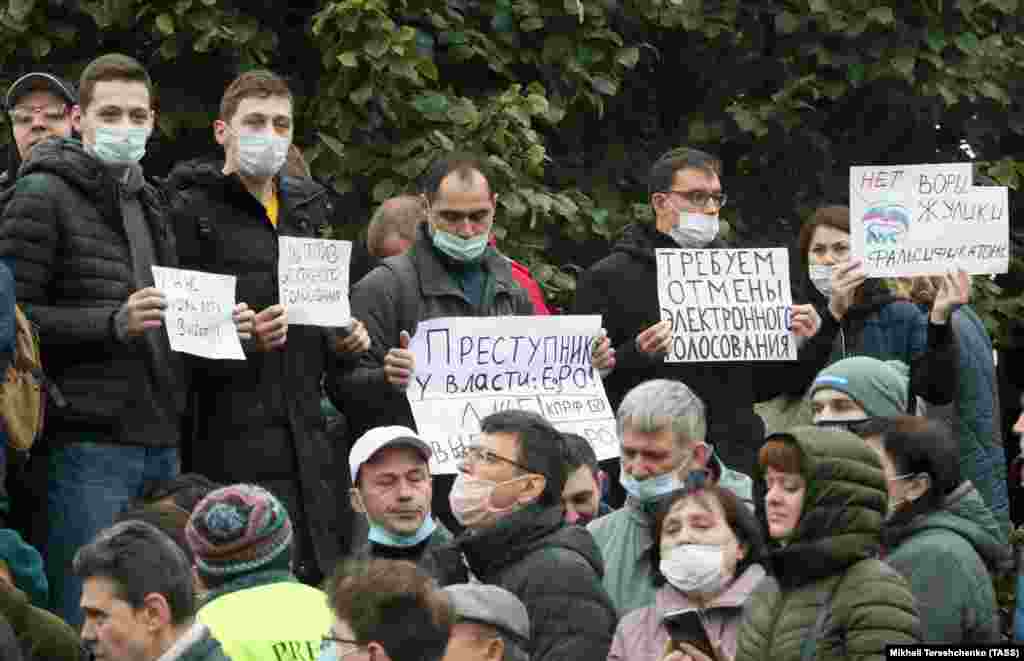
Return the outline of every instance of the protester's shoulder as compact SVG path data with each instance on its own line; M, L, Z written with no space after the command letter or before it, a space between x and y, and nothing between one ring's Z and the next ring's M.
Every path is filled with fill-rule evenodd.
M878 308L877 313L879 317L890 322L896 322L914 324L926 324L926 314L917 305L910 301L905 299L893 297Z
M387 291L393 291L402 286L404 281L411 275L416 276L416 265L407 252L406 254L385 258L373 269L355 284L354 290L366 292L374 296Z
M71 139L54 139L41 142L34 147L28 160L23 164L15 185L16 194L23 192L32 192L49 189L61 183L71 184L90 193L97 191L109 185L110 180L101 162L86 151L79 141Z
M625 507L613 511L590 522L586 527L587 530L599 545L616 530L621 528L628 524L629 514Z

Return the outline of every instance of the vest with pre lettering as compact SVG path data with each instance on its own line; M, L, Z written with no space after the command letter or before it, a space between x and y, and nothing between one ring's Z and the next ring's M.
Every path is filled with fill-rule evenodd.
M334 619L328 606L325 593L318 589L296 582L287 581L251 587L219 595L198 610L197 618L210 629L214 637L221 642L225 652L232 661L317 661L322 638L328 631Z

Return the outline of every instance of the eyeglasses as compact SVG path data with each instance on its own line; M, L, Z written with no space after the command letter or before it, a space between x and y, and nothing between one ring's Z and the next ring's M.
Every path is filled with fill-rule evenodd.
M333 636L324 636L322 639L318 661L336 661L347 657L359 651L362 647L357 641L338 638ZM340 653L340 644L346 644L354 646L344 653Z
M725 193L714 193L703 190L681 191L673 190L663 191L667 195L679 195L696 207L701 208L705 208L710 201L714 201L716 207L720 209L726 205L728 198Z
M492 464L496 463L500 461L513 465L529 473L535 473L537 472L524 465L502 456L483 446L470 446L465 448L461 461L465 464L472 465L481 463Z
M36 115L41 114L45 123L50 124L55 124L61 122L66 118L68 110L67 105L61 106L40 106L30 107L24 106L16 107L8 114L13 124L20 127L31 125Z

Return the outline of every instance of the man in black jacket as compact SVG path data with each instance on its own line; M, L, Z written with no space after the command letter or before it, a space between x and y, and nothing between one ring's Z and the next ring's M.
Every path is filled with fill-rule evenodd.
M756 453L764 436L764 424L754 411L753 403L766 400L782 392L802 392L825 363L825 357L802 346L798 363L705 362L666 363L664 359L672 338L671 321L661 320L655 252L659 248L728 248L717 236L719 213L726 200L719 177L721 164L715 157L695 149L680 149L656 161L649 175L649 198L656 218L655 222L630 225L609 256L594 264L579 280L573 312L577 314L601 314L615 353L616 365L603 381L612 407L616 409L627 392L640 383L657 378L680 380L692 389L708 407L708 438L721 458L729 467L750 474L756 465ZM814 335L821 320L811 305L794 305L791 316L793 329L800 336Z
M170 478L178 472L179 419L184 403L181 364L169 348L162 322L166 299L153 285L152 265L176 266L173 236L165 222L163 198L144 178L139 163L155 121L150 80L143 66L127 56L112 54L99 57L85 68L80 83L80 106L73 111L73 122L84 140L47 140L34 145L0 221L0 257L9 261L15 274L18 300L39 330L46 372L63 394L48 410L47 440L53 451L49 457L47 567L53 607L71 625L80 624L79 597L82 583L67 571L75 551L111 522L117 512L152 480Z
M255 482L273 492L285 505L296 527L295 575L305 582L319 582L344 552L351 514L346 497L348 489L343 456L338 456L326 437L320 403L323 374L344 369L344 360L365 350L370 342L361 322L343 332L307 325L290 326L278 290L278 240L280 236L315 237L332 213L326 189L312 180L281 174L293 133L291 92L284 81L270 71L250 71L237 78L225 91L213 132L224 149L225 160L188 162L175 167L168 180L179 256L182 267L237 276L237 299L246 302L256 314L252 342L244 345L247 361L189 359L192 428L186 443L190 469L223 483Z
M510 409L484 418L478 443L468 449L449 497L454 516L469 529L450 545L427 551L421 564L432 571L442 586L468 582L472 578L504 588L518 597L526 607L532 627L529 657L535 661L607 658L617 620L616 611L602 585L603 565L600 550L584 527L564 524L561 496L565 480L563 436L536 413Z
M0 174L0 190L14 185L21 163L27 159L32 147L50 137L64 138L73 137L72 124L72 110L77 101L74 87L66 81L46 72L30 72L19 77L8 90L4 106L10 122L13 139L9 145L7 170Z

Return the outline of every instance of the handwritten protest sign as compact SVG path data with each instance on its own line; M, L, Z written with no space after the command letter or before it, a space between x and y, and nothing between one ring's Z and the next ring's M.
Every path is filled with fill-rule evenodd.
M797 360L796 340L790 331L791 294L787 251L783 248L765 249L657 249L658 287L661 318L672 322L673 338L666 362L747 361Z
M591 442L599 459L617 456L618 448L614 417L599 375L590 362L595 337L600 333L600 316L545 316L541 317L441 318L420 322L409 349L415 354L416 370L407 392L419 433L433 445L432 472L453 473L466 448L480 432L480 421L491 413L511 409L524 409L539 413L560 430L581 435Z
M190 270L152 266L155 286L164 293L168 304L164 317L164 323L172 350L213 359L227 359L246 360L240 343L232 316L235 303L236 277Z
M850 167L850 214L852 258L863 261L865 274L871 277L884 277L940 274L961 267L969 273L989 274L1006 272L1009 259L1009 211L1006 187L973 186L972 163Z
M348 293L351 242L332 240L280 236L279 241L279 288L280 302L287 306L289 324L337 327L349 325L351 316Z

